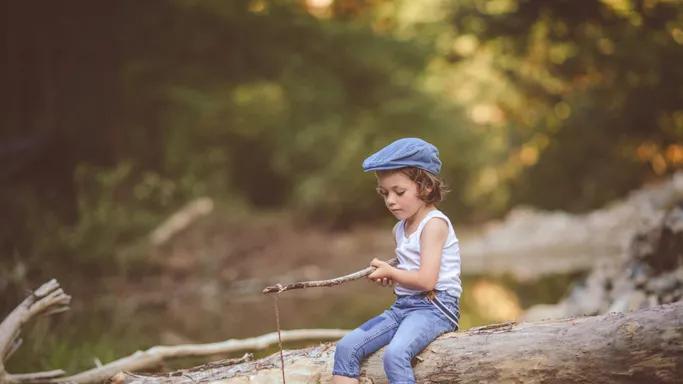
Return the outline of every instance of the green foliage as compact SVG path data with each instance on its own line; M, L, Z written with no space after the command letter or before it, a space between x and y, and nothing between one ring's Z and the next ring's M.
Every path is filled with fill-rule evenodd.
M341 226L386 215L373 192L374 178L359 171L363 158L392 140L404 136L420 136L438 145L445 165L443 175L454 191L442 206L457 220L479 220L501 214L517 203L578 210L596 207L649 179L679 169L683 163L683 120L680 65L683 37L681 4L673 1L589 1L579 7L572 1L511 0L335 2L330 9L315 11L296 1L183 1L155 2L119 1L102 7L83 0L49 5L38 15L27 2L9 2L8 55L17 59L9 62L8 90L18 96L9 101L0 155L4 157L0 195L4 204L0 242L3 251L32 265L48 255L84 263L104 262L118 270L144 252L144 236L168 214L193 197L208 195L221 202L290 210L306 221Z
M95 366L95 358L104 364L132 353L137 350L153 346L158 325L157 321L146 314L135 313L135 321L130 321L134 314L117 312L104 308L100 311L92 307L87 315L79 319L78 314L68 312L60 315L39 319L26 328L22 329L22 337L24 341L21 348L8 360L7 367L12 373L33 372L40 370L63 369L70 375L90 369Z
M144 273L146 269L153 266L148 260L148 239L146 235L190 195L180 190L174 181L163 178L154 172L137 170L131 162L124 162L111 169L84 165L77 168L75 184L76 189L77 219L72 224L55 215L32 210L39 207L50 213L50 208L35 202L35 195L29 193L11 197L16 203L15 214L22 214L25 225L24 233L15 227L4 233L15 247L16 258L4 258L2 278L10 280L9 270L18 263L29 268L28 276L32 279L42 279L72 273L74 268L84 273L111 274ZM12 232L19 234L17 238L9 239Z
M683 5L674 1L637 1L619 0L582 2L580 7L573 1L461 1L453 19L457 33L476 37L478 47L476 55L491 54L493 67L513 90L488 99L504 112L505 118L501 124L509 136L512 155L506 162L510 169L506 183L511 190L510 203L528 203L547 208L579 210L594 208L636 187L645 180L672 172L683 166L680 143L683 138L683 121L681 117L683 71L675 64L683 59ZM455 56L453 60L472 60Z
M140 235L148 233L186 196L178 189L175 182L148 171L136 172L131 162L124 162L112 169L104 169L83 165L76 170L78 220L75 225L64 228L60 237L66 253L74 255L74 262L80 263L85 267L114 268L119 272L133 271L145 264L147 238Z

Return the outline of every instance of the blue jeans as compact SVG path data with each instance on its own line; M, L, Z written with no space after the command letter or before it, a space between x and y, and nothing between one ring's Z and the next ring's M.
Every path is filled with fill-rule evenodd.
M458 330L457 322L459 318L459 298L442 291L438 291L437 298L455 317L455 323L424 294L414 295L398 296L394 304L381 314L371 319L345 336L337 343L334 358L333 375L359 378L361 361L366 357L388 344L383 356L384 369L390 384L416 383L411 364L412 359L442 333Z

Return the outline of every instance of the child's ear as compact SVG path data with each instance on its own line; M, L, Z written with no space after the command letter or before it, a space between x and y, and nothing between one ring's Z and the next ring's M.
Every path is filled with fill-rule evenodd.
M428 187L427 186L426 191L425 195L427 199L428 198L431 197L435 189L433 186L432 187Z

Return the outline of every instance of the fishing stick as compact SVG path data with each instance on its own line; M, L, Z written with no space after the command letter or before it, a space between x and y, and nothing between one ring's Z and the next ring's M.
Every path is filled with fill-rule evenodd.
M284 285L279 283L273 286L268 286L262 290L262 294L277 293L274 297L274 307L276 318L276 324L278 336L278 341L280 353L282 380L283 384L286 384L284 358L280 325L280 314L278 300L278 295L283 292L288 290L315 287L330 287L338 285L365 277L372 273L377 267L370 266L356 272L346 275L327 280L306 281L287 284ZM396 257L386 261L390 265L395 266L399 263Z
M346 275L327 280L319 280L299 282L287 284L278 284L266 287L262 291L263 294L276 293L280 293L288 290L315 287L330 287L338 285L365 277L372 273L377 268L373 266L370 266L356 272ZM390 265L395 266L399 263L397 258L393 258L386 261Z

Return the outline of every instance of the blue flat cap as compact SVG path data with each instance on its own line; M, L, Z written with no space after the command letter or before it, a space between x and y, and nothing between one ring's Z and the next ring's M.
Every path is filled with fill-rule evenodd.
M404 138L395 141L365 159L362 165L365 172L396 169L408 167L415 167L420 168L434 174L439 174L442 164L439 158L438 149L433 145L419 138Z

